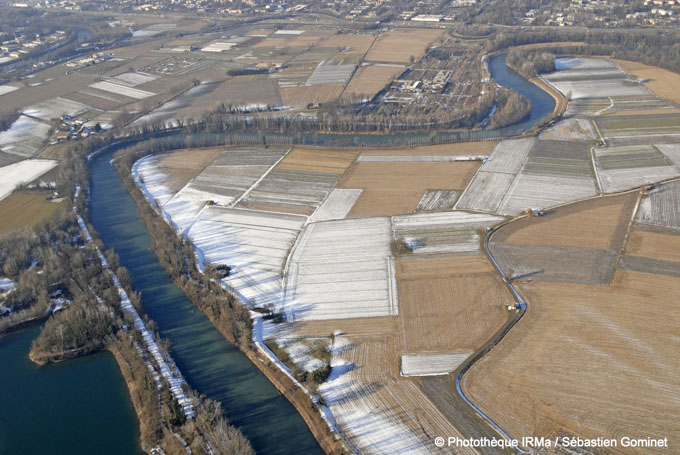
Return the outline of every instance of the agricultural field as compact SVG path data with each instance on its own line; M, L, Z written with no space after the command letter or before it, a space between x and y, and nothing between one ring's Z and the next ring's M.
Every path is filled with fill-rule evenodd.
M463 190L479 167L479 163L474 161L442 162L374 162L366 161L355 163L342 178L339 184L340 188L362 189L363 191L348 215L350 217L376 216L406 214L414 212L424 194L428 190Z
M301 321L372 317L394 315L398 314L397 293L393 259L391 255L391 224L388 218L363 219L319 222L307 226L293 252L288 273L285 308L288 321Z
M457 203L456 209L479 211L508 215L517 215L528 209L540 209L596 195L597 191L591 168L587 142L524 139L502 141L498 143L488 160L484 162L480 169Z
M57 165L57 161L50 160L28 159L4 166L0 168L0 200L4 199L14 191L14 189L22 185L28 184L46 173Z
M42 221L47 219L55 213L59 211L67 211L67 203L63 199L55 200L48 200L49 192L29 192L17 191L0 201L0 235L19 229L29 229Z
M636 217L636 222L645 225L653 227L669 228L677 230L680 230L680 182L676 181L674 182L661 185L642 197Z
M399 296L402 352L411 354L424 353L464 353L468 355L491 337L506 321L508 313L505 307L514 303L512 296L497 274L490 262L481 254L463 256L447 256L432 258L400 257L397 262L397 277Z
M297 109L304 109L310 105L319 105L331 101L337 100L342 93L345 86L344 84L326 84L324 85L299 86L280 88L279 90L283 105L293 107Z
M679 366L673 339L679 320L674 308L679 278L619 270L610 284L593 286L556 283L534 283L521 285L520 290L530 303L528 313L498 346L472 367L463 379L463 388L476 404L512 435L554 436L564 431L587 437L668 438L670 447L680 443L680 433L674 422L680 418L676 392L680 386L677 373ZM625 451L638 454L667 453L668 449L638 448Z
M640 63L620 60L614 60L618 65L633 76L643 81L644 85L653 93L660 98L668 100L675 103L680 103L680 75L671 71L658 67L651 66Z
M558 58L555 63L556 71L542 77L564 95L571 94L571 99L578 100L584 98L602 98L620 96L642 96L650 94L647 89L634 81L622 70L615 64L608 60L600 58L577 58Z
M512 436L527 434L550 437L565 432L588 437L668 437L670 441L680 441L680 434L667 417L678 414L677 397L674 391L680 384L675 373L680 365L675 358L672 339L677 317L671 308L678 281L678 257L673 247L680 238L661 226L638 223L639 229L629 230L639 194L630 193L571 204L552 211L544 217L526 217L501 228L491 239L491 251L529 304L526 315L495 348L472 367L463 379L463 388L472 400ZM629 453L665 453L664 449L644 448ZM671 191L664 189L658 195L671 195ZM653 201L654 191L643 200ZM677 212L678 204L667 204ZM637 218L643 212L641 203Z
M321 46L331 48L342 49L346 51L363 55L367 52L375 40L375 36L371 34L354 34L347 33L343 34L336 34L326 38L320 44Z
M445 418L412 380L400 377L394 336L349 337L338 335L333 339L331 364L332 371L328 381L320 386L319 392L339 425L352 443L366 453L382 454L405 453L445 453L444 449L437 449L431 442L434 435L443 434L462 437L458 430ZM475 449L461 448L457 452L464 455L477 453Z
M365 159L370 156L407 156L411 157L422 156L446 156L477 157L484 158L489 156L496 146L496 142L492 141L481 141L477 142L467 142L448 144L441 144L399 149L367 149L361 151L361 158Z
M350 165L356 156L355 152L340 152L295 148L282 159L249 193L240 203L240 206L268 210L311 215L331 191L339 178Z
M623 244L637 201L636 192L613 197L597 198L568 205L551 211L543 217L526 217L512 223L494 234L490 242L490 250L511 279L520 280L596 284L607 284L611 280L619 251Z
M597 134L590 119L584 118L569 118L560 121L555 125L542 132L539 136L542 139L547 139L567 141L571 140L582 141L594 140L598 138Z
M599 129L605 138L613 138L644 137L653 135L658 136L670 135L680 133L680 115L676 114L656 114L654 115L640 115L602 116L596 117L596 122Z
M632 256L652 258L668 261L678 262L678 268L680 268L680 235L674 235L669 233L665 233L633 229L630 231L626 246L626 254Z
M396 216L392 217L392 229L395 240L405 249L404 254L420 255L450 253L465 253L480 252L482 241L481 230L499 224L505 218L483 214L474 214L458 211L450 211L438 213L425 213L412 215Z
M386 32L377 38L369 50L365 57L367 61L398 63L408 63L421 57L429 45L436 41L444 33L440 30L422 29L398 29Z
M23 115L21 115L7 130L0 132L0 151L23 158L28 158L37 155L46 143L52 127L49 123Z
M637 146L619 146L595 149L596 165L603 191L608 193L620 191L680 176L680 155L677 151L677 147L656 147L652 145L639 145ZM668 151L667 155L662 153L662 149Z
M199 149L184 149L162 154L156 155L149 159L149 164L157 171L156 175L161 179L157 184L163 184L171 191L179 191L193 178L199 174L205 167L209 165L218 154L223 151L221 148L203 148ZM148 179L153 176L148 173L145 177L144 183L148 186L153 183Z
M387 65L368 65L359 67L342 94L343 98L358 96L372 98L379 92L387 87L391 81L406 70L403 66Z
M456 203L462 192L454 190L428 190L423 195L416 208L416 211L440 211L453 210Z

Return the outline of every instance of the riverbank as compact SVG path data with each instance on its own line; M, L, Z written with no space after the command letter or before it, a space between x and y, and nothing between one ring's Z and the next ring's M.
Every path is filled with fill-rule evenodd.
M193 250L186 251L182 247L187 246L187 242L180 242L179 238L168 220L152 208L153 201L149 201L135 181L130 168L139 156L133 150L125 156L118 156L114 163L125 186L137 206L139 212L153 238L166 238L168 245L175 245L175 249L165 250L162 254L165 258L161 261L177 286L182 289L196 307L202 311L225 339L238 345L241 350L249 359L296 409L325 453L332 454L350 453L350 451L338 436L332 432L319 407L313 400L313 396L269 358L257 342L253 350L252 322L248 327L247 337L242 333L233 333L233 318L219 310L225 306L206 304L205 299L197 299L196 284L205 288L212 288L212 292L224 293L232 310L240 309L237 322L246 317L250 322L250 316L246 306L238 302L220 286L216 286L209 276L199 271L193 257ZM178 263L187 266L183 269L171 266Z
M555 88L541 77L539 76L535 76L527 79L527 80L538 87L542 90L550 95L555 101L555 106L550 118L543 122L544 125L561 117L567 109L568 99L564 96ZM516 68L506 60L506 65L511 69L517 73L520 74L517 68ZM535 129L539 129L542 125L537 125ZM531 44L526 47L531 48ZM519 46L519 48L525 47L526 46Z
M224 290L195 271L195 267L188 269L184 259L195 260L190 243L182 241L170 227L154 213L146 220L145 213L154 209L145 201L139 207L123 182L122 176L111 164L111 153L123 147L118 146L92 159L89 208L89 218L104 243L115 250L134 281L133 289L142 295L144 312L152 319L160 336L169 341L172 355L191 387L199 393L217 401L222 405L231 424L240 429L252 443L256 452L277 455L293 453L315 455L321 453L321 449L298 412L246 355L235 346L227 342L225 337L187 295L218 316L224 324L222 328L231 334L235 328L245 335L244 327L229 323L238 319L228 317L232 307L231 299L207 291L208 285L219 294ZM153 233L168 231L169 241ZM251 343L249 330L246 336L235 337ZM119 156L112 161L119 166L122 161ZM234 308L243 309L239 303Z

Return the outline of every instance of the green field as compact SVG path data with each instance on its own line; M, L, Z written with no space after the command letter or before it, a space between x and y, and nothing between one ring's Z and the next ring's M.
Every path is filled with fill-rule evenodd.
M68 204L64 201L58 202L48 201L49 192L23 192L17 191L0 202L0 235L19 229L31 228L52 215L58 211L65 211Z

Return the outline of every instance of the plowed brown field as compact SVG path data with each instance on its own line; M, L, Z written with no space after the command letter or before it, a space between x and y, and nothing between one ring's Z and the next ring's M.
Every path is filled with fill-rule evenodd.
M604 198L597 198L559 208L543 217L528 217L509 225L494 236L494 242L516 243L581 248L590 248L606 250L619 248L627 230L638 195L637 193L629 193L624 195Z
M405 258L397 260L397 275L399 295L399 315L402 331L402 350L408 353L471 351L478 348L498 330L507 319L506 305L514 303L512 296L484 255L452 256L441 258Z
M216 147L215 148L183 149L160 155L158 165L158 169L167 177L166 186L178 191L187 184L190 180L201 172L224 148Z
M375 42L366 55L366 60L370 61L385 62L408 63L411 61L411 57L418 59L423 55L428 46L443 34L443 30L425 29L401 29L387 32L380 36Z
M626 251L629 255L646 257L663 260L674 261L680 261L680 235L663 234L654 232L632 230L627 241Z
M463 387L473 400L511 435L518 437L528 435L547 436L564 430L588 437L620 438L624 436L642 438L669 438L670 447L678 447L680 440L680 363L677 328L680 324L680 313L677 309L679 279L643 273L618 271L612 286L596 286L538 283L521 286L520 290L530 303L527 314L499 345L472 367L464 379ZM671 453L670 449L631 448L620 451L626 453Z
M359 188L364 190L349 213L349 217L380 216L413 213L424 192L429 189L450 189L463 190L481 164L477 162L356 162L342 178L339 187L344 188Z

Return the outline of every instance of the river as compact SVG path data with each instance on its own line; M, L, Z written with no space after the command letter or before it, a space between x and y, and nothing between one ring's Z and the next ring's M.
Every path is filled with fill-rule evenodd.
M91 207L90 220L108 248L114 248L134 279L133 289L142 293L144 309L157 323L160 334L171 341L173 357L190 384L201 393L222 403L232 423L241 428L260 454L319 454L321 450L296 410L237 348L226 341L210 322L173 283L150 250L149 234L137 213L136 206L109 162L111 155L109 151L91 162ZM137 424L125 385L113 357L106 352L60 364L41 367L33 365L27 358L30 342L38 335L38 325L0 338L0 404L0 454L83 454L96 453L124 455L139 453ZM555 102L550 95L505 66L505 55L489 59L490 70L497 83L517 90L532 102L531 115L518 124L491 132L475 133L471 138L507 137L529 129L554 110ZM356 142L366 145L383 145L402 140L409 135L356 135ZM309 135L310 142L323 143L323 136Z
M202 394L221 402L231 422L242 430L257 452L264 454L318 454L322 451L301 417L296 410L238 348L226 341L205 315L194 306L166 273L151 250L151 239L131 197L123 185L117 172L110 164L111 151L92 159L91 167L90 221L108 248L114 248L120 258L120 263L127 268L134 279L133 289L141 293L144 310L156 322L160 335L171 341L171 354L190 385Z

